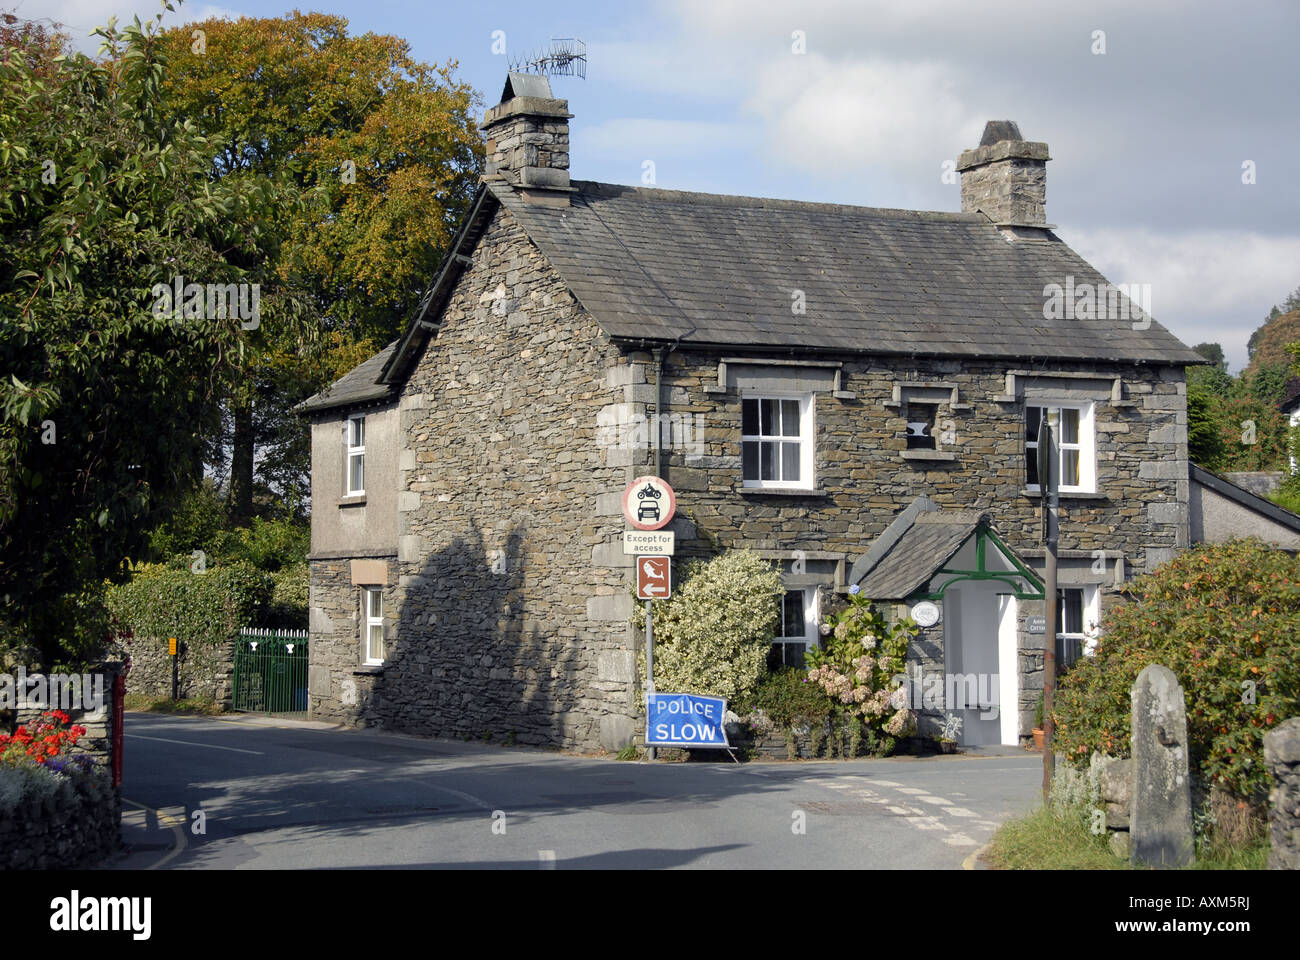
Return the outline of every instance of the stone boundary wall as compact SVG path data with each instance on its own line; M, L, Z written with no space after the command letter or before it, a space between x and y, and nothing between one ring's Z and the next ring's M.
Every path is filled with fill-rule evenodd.
M111 774L99 766L87 773L71 776L60 790L45 799L26 798L9 813L0 812L0 869L58 869L92 865L113 854L120 846L121 791L111 786Z
M93 764L88 771L67 776L67 783L52 795L42 799L27 797L10 812L0 811L0 869L55 869L91 865L114 853L120 847L121 791L112 785L113 686L116 676L127 669L123 663L111 661L89 668L85 673L103 675L103 703L96 709L86 709L93 696L88 692L83 696L83 706L67 709L72 724L86 727L86 732L68 753L89 758ZM33 729L44 711L63 708L63 704L33 704L13 710L12 728L24 725Z
M1271 853L1268 862L1268 869L1300 869L1300 718L1291 718L1264 736L1264 756L1275 784L1270 792L1270 822L1269 826Z
M232 703L235 641L232 639L216 647L182 642L178 668L178 690L180 698L193 698L215 701L228 711ZM137 636L121 640L117 652L130 663L127 675L127 692L142 694L161 699L171 698L171 658L168 652L168 638L153 638Z

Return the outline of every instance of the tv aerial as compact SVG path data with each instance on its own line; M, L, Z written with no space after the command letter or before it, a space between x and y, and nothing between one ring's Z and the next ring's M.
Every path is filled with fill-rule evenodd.
M579 38L552 38L548 47L534 52L532 56L512 61L510 65L511 72L531 72L546 76L576 76L585 80L587 67L586 44Z

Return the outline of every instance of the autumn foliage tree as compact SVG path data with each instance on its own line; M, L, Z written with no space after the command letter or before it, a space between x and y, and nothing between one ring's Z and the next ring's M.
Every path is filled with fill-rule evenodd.
M242 361L243 375L227 399L229 431L215 450L230 448L231 506L237 520L253 511L255 449L264 448L258 469L282 490L305 481L309 449L306 428L289 412L292 406L395 337L431 278L474 191L482 164L482 145L475 123L476 93L454 77L455 64L431 65L414 60L407 42L394 36L349 35L344 17L296 11L283 18L210 19L165 31L161 42L172 64L164 84L175 109L211 140L209 178L214 182L262 179L293 189L299 201L268 225L278 241L267 266L283 289L304 301L308 323L294 327L266 325L256 332Z

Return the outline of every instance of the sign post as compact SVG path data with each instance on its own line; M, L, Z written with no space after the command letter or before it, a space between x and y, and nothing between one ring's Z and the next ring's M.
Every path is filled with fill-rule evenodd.
M1042 787L1045 803L1049 795L1054 772L1054 726L1051 715L1054 704L1054 690L1056 679L1055 646L1059 626L1057 622L1057 571L1059 484L1058 452L1056 447L1057 413L1049 408L1043 408L1038 434L1037 460L1039 485L1043 500L1043 539L1045 546L1044 674L1043 765Z
M172 689L171 698L174 703L178 698L178 652L179 644L177 638L171 637L169 640L169 653L172 663Z
M675 515L676 499L671 486L659 477L646 475L636 478L626 486L622 496L623 513L628 523L638 531L656 531L667 525ZM646 683L647 698L655 695L654 674L653 602L655 598L666 599L671 594L671 556L636 556L637 597L646 601L646 621L645 626L647 678ZM656 751L649 738L649 712L647 712L647 733L646 740L649 760L656 760ZM672 553L672 541L670 533L667 541L668 553Z

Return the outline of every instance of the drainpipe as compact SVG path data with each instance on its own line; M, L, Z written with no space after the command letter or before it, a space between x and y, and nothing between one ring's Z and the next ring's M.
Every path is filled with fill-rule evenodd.
M662 419L661 415L662 403L662 388L661 384L663 364L665 353L663 348L654 349L655 369L655 439L654 443L655 457L655 476L661 476L662 462Z

